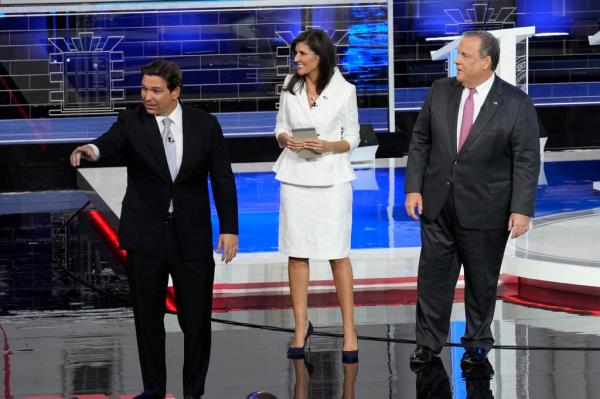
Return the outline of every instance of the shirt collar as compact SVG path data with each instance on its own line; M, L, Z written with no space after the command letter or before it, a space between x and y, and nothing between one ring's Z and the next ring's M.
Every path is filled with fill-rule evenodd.
M485 81L478 86L476 88L478 94L483 96L484 97L486 96L489 91L490 91L495 79L495 73L491 73L493 74ZM464 88L468 90L466 87Z
M161 123L162 125L162 120L168 118L173 122L171 123L178 124L181 119L182 108L179 102L177 102L177 104L175 108L171 113L170 115L166 116L156 116L156 120L160 127Z

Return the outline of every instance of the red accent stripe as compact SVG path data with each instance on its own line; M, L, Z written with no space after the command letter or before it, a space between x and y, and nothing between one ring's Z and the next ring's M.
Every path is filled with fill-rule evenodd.
M278 288L284 288L289 286L288 281L276 281L274 282L264 282L242 283L220 283L214 284L214 290L244 290L255 289ZM354 285L373 285L396 284L408 284L406 283L416 284L417 281L417 277L394 277L390 278L370 278L354 279L353 281ZM314 287L333 287L334 283L333 280L314 280L309 282L309 286ZM462 281L462 276L460 278Z
M213 298L213 312L227 312L255 310L274 310L287 309L291 308L291 300L289 294L277 294L273 295L265 294L260 295L234 296L225 296L215 295ZM387 306L410 305L416 304L417 292L415 288L409 289L391 289L381 290L359 291L354 291L354 301L356 307L378 306L388 305ZM337 295L335 292L325 292L323 293L309 293L308 298L308 308L330 308L339 306ZM455 303L464 301L464 289L456 289L454 301Z
M600 287L594 287L551 282L517 277L510 275L502 275L502 284L497 296L508 302L549 310L592 315L600 315ZM240 310L283 309L290 307L290 299L288 294L269 294L228 296L216 293L213 299L213 311L224 312ZM416 304L416 288L400 289L396 289L354 291L355 306L396 305ZM110 249L123 264L126 260L126 251L120 249L116 233L98 211L87 211L92 223ZM260 282L258 283L225 283L215 284L215 290L287 288L288 282ZM313 293L309 295L309 307L334 307L338 304L335 292ZM354 279L355 285L366 285L416 283L416 277L398 277L396 278L376 278ZM175 314L176 308L173 286L167 289L166 310ZM309 283L313 287L334 287L332 280L320 280ZM462 289L456 289L455 302L462 302L464 293Z
M43 395L41 396L27 396L22 399L65 399L61 396L55 395Z
M513 281L507 284L516 288L514 293L507 295L499 295L502 299L512 303L543 309L579 314L592 315L600 315L600 287L585 286L572 284L560 283L524 278L513 276L506 276Z
M125 250L121 249L116 232L113 228L99 212L95 210L91 210L91 211L84 212L88 215L92 225L102 238L111 251L124 266L126 264L127 254ZM167 290L165 306L168 312L176 313L176 308L174 296L174 292L171 287Z
M111 251L124 265L126 262L126 251L120 248L119 244L118 237L113 228L99 212L95 210L91 210L86 212L92 222L92 225L100 235Z

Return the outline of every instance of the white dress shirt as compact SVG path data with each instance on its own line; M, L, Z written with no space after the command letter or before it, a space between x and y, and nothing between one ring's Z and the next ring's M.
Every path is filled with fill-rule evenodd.
M483 104L489 93L493 84L495 77L495 73L492 73L491 77L481 84L476 87L477 92L473 96L474 106L473 123L475 122ZM469 88L464 87L462 94L459 108L459 112L457 122L456 135L457 151L460 140L460 135L461 127L464 105L469 94Z
M182 119L182 108L178 102L176 107L168 117L172 121L171 128L171 132L175 141L176 149L177 169L177 173L179 170L182 162L183 146ZM161 135L161 143L162 141L162 134L165 126L161 121L167 117L163 116L155 116L156 121ZM88 144L93 150L95 154L93 161L98 161L101 155L98 147L93 144Z
M175 141L177 166L177 171L178 173L182 162L183 146L182 116L182 108L178 102L176 107L168 117L172 122L170 128L172 136ZM166 118L166 116L155 116L161 135L161 139L164 129L164 125L162 121Z
M176 149L177 172L178 173L182 162L183 148L182 112L182 109L178 101L176 107L168 117L173 122L170 125L172 136L175 141ZM162 135L165 127L162 121L167 117L155 115L155 117L161 136L161 143L162 141ZM94 161L97 161L101 155L98 147L93 144L89 144L94 151L95 155ZM169 207L169 212L173 213L173 203L171 199Z

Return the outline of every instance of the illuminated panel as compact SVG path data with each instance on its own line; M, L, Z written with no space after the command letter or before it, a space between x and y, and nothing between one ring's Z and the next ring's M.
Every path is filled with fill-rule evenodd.
M388 77L387 2L359 2L351 4L335 1L328 4L311 1L298 5L285 1L275 3L257 2L164 2L138 4L126 3L115 4L107 11L106 4L46 6L23 8L0 8L9 12L0 16L0 84L0 143L16 142L89 141L108 129L121 109L139 104L140 67L153 60L168 59L177 62L182 68L184 83L181 98L184 103L207 110L219 117L225 136L272 135L281 87L285 76L294 71L289 44L300 32L312 27L324 29L329 33L337 48L342 72L358 89L360 122L374 124L376 131L388 131ZM35 122L23 123L26 118Z

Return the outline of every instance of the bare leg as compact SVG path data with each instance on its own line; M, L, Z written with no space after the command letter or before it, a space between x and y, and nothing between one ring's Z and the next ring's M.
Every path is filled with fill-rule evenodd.
M352 266L349 258L346 258L330 260L334 281L342 315L343 325L343 333L344 337L343 348L344 351L352 351L358 349L358 345L354 321L353 283L353 279Z
M295 374L294 394L293 399L309 399L309 389L310 377L307 369L305 363L304 359L294 359L293 363Z
M289 257L288 266L289 284L295 322L295 333L291 345L293 347L303 347L304 341L308 326L307 301L309 277L309 263L308 259Z

